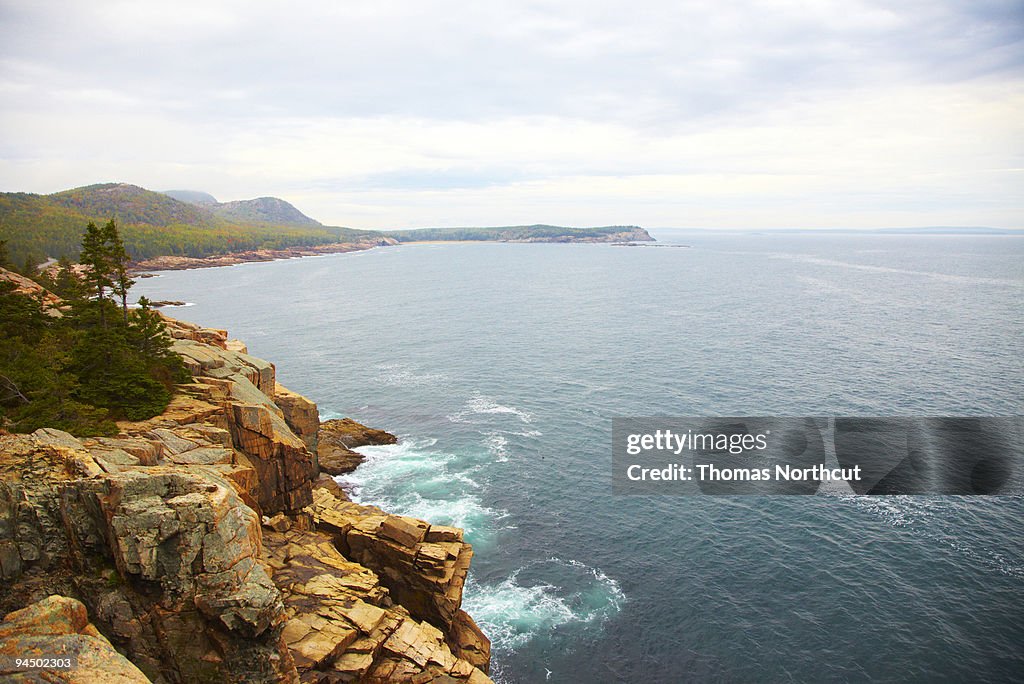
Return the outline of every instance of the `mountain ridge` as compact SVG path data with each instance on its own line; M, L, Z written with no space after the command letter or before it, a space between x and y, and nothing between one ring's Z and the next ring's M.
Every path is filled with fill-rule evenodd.
M268 223L278 225L311 226L323 226L320 222L306 215L290 203L277 197L267 196L244 200L220 202L212 195L203 191L187 190L172 190L161 193L179 201L202 208L223 219L249 223Z

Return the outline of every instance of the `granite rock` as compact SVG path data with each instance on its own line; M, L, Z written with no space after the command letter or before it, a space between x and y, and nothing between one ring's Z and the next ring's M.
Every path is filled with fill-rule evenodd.
M99 681L108 684L149 684L150 680L131 662L115 650L109 641L90 623L85 606L76 600L58 595L54 595L7 615L0 624L0 677L4 682L58 682L66 684L94 684ZM42 670L16 667L15 659L33 657L74 658L75 667L66 669L47 668Z
M62 621L69 639L81 641L82 653L114 646L129 659L105 658L111 669L89 681L228 682L488 682L489 641L459 607L472 549L457 528L439 526L351 502L334 480L318 473L316 455L343 453L362 445L394 443L395 437L347 419L320 424L315 403L276 384L274 365L247 355L243 345L229 341L225 332L166 319L175 345L194 377L177 392L164 413L146 421L118 423L118 436L80 440L59 430L44 429L30 435L0 435L0 610L14 610L56 594L75 597L45 604L49 621ZM142 679L118 679L122 670Z

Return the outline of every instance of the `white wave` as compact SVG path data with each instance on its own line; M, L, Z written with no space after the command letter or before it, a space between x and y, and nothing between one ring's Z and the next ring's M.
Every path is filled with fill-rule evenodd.
M508 462L508 440L502 433L490 433L485 440L485 444L489 452L493 455L496 462Z
M808 286L812 291L822 293L836 293L849 294L850 291L826 280L802 275L798 275L795 279L799 282Z
M599 570L574 560L565 561L555 556L546 560L534 561L514 571L503 581L495 585L482 585L469 578L464 595L463 607L489 636L496 651L511 652L533 639L549 633L556 628L572 624L585 625L601 623L620 611L626 598L617 582ZM527 572L532 579L520 579Z
M452 526L462 528L467 535L476 535L488 527L493 527L493 521L503 516L493 509L483 505L476 496L465 495L455 499L428 499L414 493L406 497L400 497L395 503L394 508L400 508L403 515L425 520L433 524Z
M469 418L476 415L511 415L516 417L521 421L528 424L532 422L532 415L525 411L512 407L500 404L489 398L478 394L469 399L465 404L464 409L448 416L449 421L461 423L470 422Z
M508 516L507 512L484 506L476 492L481 489L481 484L471 476L478 468L468 467L465 459L456 454L432 449L437 443L436 439L406 439L394 445L362 447L355 450L366 457L366 461L353 472L335 479L349 491L353 500L359 503L377 505L390 512L423 519L433 524L450 525L463 528L467 535L490 535L499 527L496 522Z

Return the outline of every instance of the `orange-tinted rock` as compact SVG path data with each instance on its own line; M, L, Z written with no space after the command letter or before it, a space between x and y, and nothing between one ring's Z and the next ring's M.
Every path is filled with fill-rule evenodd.
M41 681L71 684L93 684L97 682L108 684L147 684L151 681L133 664L114 649L110 643L89 621L85 606L79 601L61 596L54 595L7 615L0 626L0 679L13 682L28 682ZM73 658L76 666L64 669L50 668L44 669L18 668L15 658Z
M289 390L278 384L274 397L274 403L282 410L285 421L292 430L306 445L310 452L315 454L317 449L317 439L319 428L319 417L317 405L305 397Z
M341 475L352 471L363 462L364 456L352 450L361 446L392 444L397 442L397 437L384 431L367 427L349 418L326 421L320 424L317 450L320 470L331 475Z
M465 611L459 610L456 615L448 635L448 642L454 654L470 663L485 673L489 672L491 648L491 642L474 621Z
M84 600L99 627L148 677L169 682L204 681L289 682L401 681L486 683L489 646L477 627L458 608L472 550L457 528L438 526L349 501L333 479L316 475L316 447L350 451L354 446L395 442L395 437L348 420L334 421L321 431L314 403L277 385L274 365L249 356L222 331L171 321L175 350L183 354L195 382L181 386L164 414L143 422L121 422L118 437L80 440L54 429L0 437L0 606L21 607L28 596L39 598L60 590ZM71 610L65 623L78 626L83 615Z

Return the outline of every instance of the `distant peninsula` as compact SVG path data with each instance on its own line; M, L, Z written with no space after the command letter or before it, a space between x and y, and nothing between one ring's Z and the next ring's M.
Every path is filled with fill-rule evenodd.
M154 191L126 183L100 183L45 195L17 192L0 194L0 238L10 262L30 268L60 258L77 261L83 229L90 222L116 221L136 269L176 269L219 266L319 254L344 252L422 241L585 242L617 243L654 240L645 229L635 226L574 228L540 224L499 227L432 228L391 231L362 230L321 224L281 198L267 197L222 203L209 193L193 190Z
M400 242L473 241L530 242L565 243L572 242L599 242L614 243L651 242L655 240L646 230L638 226L610 226L587 228L572 228L540 224L524 226L441 228L428 228L387 232L387 236L395 239Z

